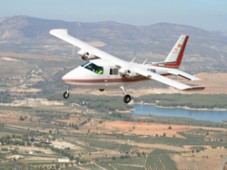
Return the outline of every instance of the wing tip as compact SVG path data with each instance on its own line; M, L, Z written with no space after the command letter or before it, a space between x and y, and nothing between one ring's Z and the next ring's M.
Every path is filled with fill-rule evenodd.
M51 29L49 32L49 34L53 35L60 34L58 33L62 34L66 34L67 35L68 34L68 30L66 29Z
M200 90L204 90L206 88L203 86L191 86L188 88L183 89L183 91L189 91Z

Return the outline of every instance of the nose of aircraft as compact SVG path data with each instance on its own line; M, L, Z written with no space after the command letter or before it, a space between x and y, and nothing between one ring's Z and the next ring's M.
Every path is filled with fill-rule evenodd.
M67 73L61 78L63 82L68 83L70 83L72 80L77 79L80 74L77 74L81 72L78 72L78 68L76 68Z
M72 77L70 72L66 74L61 78L64 83L65 81L65 83L71 79L71 77Z
M84 75L84 71L83 69L85 68L79 67L76 68L67 73L61 78L63 82L72 84L72 82L76 82L74 81L78 79L82 79L87 76L86 75L85 73Z

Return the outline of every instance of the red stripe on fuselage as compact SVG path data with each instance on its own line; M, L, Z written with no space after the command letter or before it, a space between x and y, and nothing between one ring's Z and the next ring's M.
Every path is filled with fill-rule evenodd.
M91 83L89 84L94 83L92 84L97 83L126 83L135 82L149 80L151 79L144 77L136 77L134 78L111 78L95 79L63 79L62 81L66 83L89 83L87 84Z
M137 77L125 78L110 78L94 79L62 79L63 82L68 83L83 83L92 84L109 83L130 83L144 81L150 80L152 79L141 76L135 76ZM171 74L169 74L162 74L162 76L167 76Z

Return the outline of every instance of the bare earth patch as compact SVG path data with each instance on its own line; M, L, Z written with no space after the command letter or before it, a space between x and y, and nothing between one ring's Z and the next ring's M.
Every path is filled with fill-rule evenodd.
M211 169L215 169L218 167L222 160L223 159L227 157L227 149L222 149L218 148L220 149L207 149L198 153L195 154L191 153L186 153L182 155L175 155L172 157L177 164L178 169L195 169L204 170Z
M174 136L179 138L183 138L184 137L177 133L179 132L186 131L190 129L186 126L182 125L171 125L171 129L169 129L169 127L170 125L165 124L151 123L135 122L115 121L108 121L98 124L92 126L92 125L87 124L85 128L89 128L91 132L112 133L128 135L132 135L149 136L154 136L158 135L159 136L163 136L164 134L168 137L172 137Z

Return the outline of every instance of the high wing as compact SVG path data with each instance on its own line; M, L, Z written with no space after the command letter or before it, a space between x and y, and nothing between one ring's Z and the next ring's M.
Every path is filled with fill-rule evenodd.
M67 30L65 29L52 29L54 30L50 30L50 34L55 36L56 37L65 41L79 48L83 51L88 52L100 58L111 61L111 62L115 63L128 64L125 61L111 55L92 46L76 38L69 35Z
M143 76L157 81L162 83L176 88L182 90L200 89L202 87L196 86L192 86L173 80L156 73L149 71L145 68L143 66L145 65L141 64L138 64L131 62L126 61L118 58L105 52L93 47L90 45L69 35L67 30L65 29L52 29L54 30L50 30L50 34L71 44L79 48L83 51L88 52L93 55L94 55L99 58L115 63L115 65L120 67L126 70L129 70ZM192 80L197 80L197 78L189 74L179 70L173 69L168 69L169 74L179 75L183 77L185 77Z

